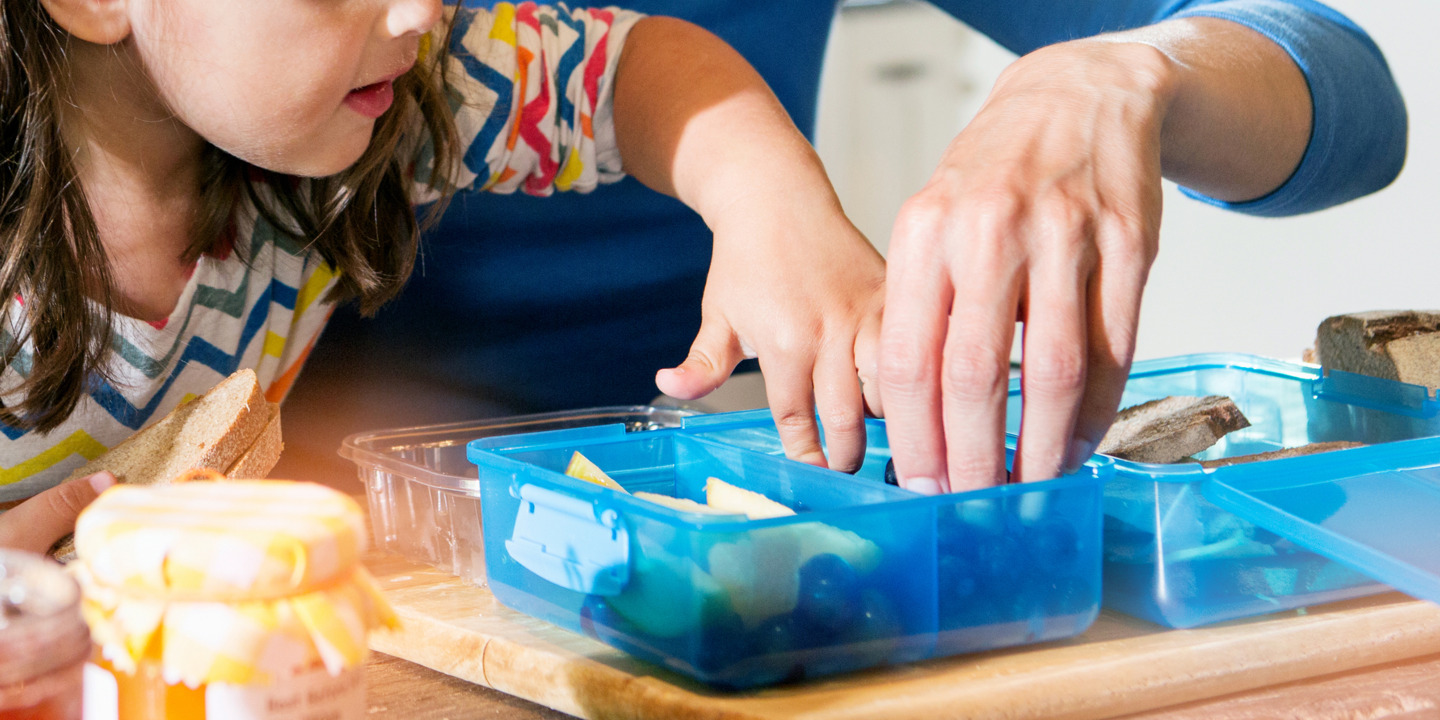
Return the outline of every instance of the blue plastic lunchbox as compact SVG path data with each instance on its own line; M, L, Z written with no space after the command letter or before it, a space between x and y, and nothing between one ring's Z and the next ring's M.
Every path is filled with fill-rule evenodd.
M742 688L941 656L1065 638L1083 632L1097 616L1100 596L1101 487L1112 474L1112 463L1098 456L1073 475L1047 481L927 498L882 482L889 451L883 421L869 421L866 463L854 477L784 459L768 411L754 411L685 418L680 428L633 431L614 425L478 439L468 445L467 456L478 468L489 586L502 603L707 683ZM780 502L797 514L758 520L678 510L563 474L577 451L631 492L645 491L703 502L705 482L713 477Z
M1167 626L1184 628L1372 594L1388 589L1381 580L1395 582L1378 567L1302 540L1292 522L1279 522L1270 511L1247 505L1239 488L1268 486L1271 473L1285 473L1286 482L1312 482L1312 508L1345 506L1345 494L1333 480L1351 473L1401 468L1412 463L1417 451L1398 441L1440 436L1440 407L1425 388L1340 372L1324 373L1318 366L1237 354L1205 354L1136 362L1123 392L1122 408L1171 395L1229 395L1251 423L1249 427L1228 434L1196 460L1220 459L1336 440L1364 442L1370 446L1299 458L1255 462L1208 470L1195 463L1153 464L1115 459L1115 475L1104 488L1103 606ZM1013 381L1006 422L1018 429L1021 405L1019 381ZM1368 517L1376 526L1389 524L1384 515ZM1221 479L1234 484L1225 492L1211 480ZM1313 473L1309 480L1296 475L1296 467ZM1422 504L1429 495L1418 492L1415 499Z

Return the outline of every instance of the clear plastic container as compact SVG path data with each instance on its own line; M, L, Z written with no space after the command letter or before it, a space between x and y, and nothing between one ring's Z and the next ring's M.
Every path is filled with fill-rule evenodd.
M1194 464L1153 464L1115 460L1115 477L1105 486L1104 606L1171 627L1189 627L1377 593L1387 588L1365 574L1307 550L1283 536L1214 505L1206 495L1206 482L1214 473ZM1440 408L1425 388L1339 372L1324 374L1318 366L1237 354L1201 354L1134 363L1121 403L1121 408L1170 395L1225 395L1233 399L1252 425L1231 433L1197 458L1203 460L1232 457L1327 441L1343 440L1374 444L1440 435ZM1012 383L1007 421L1012 429L1019 426L1021 404L1018 381ZM1246 476L1262 475L1279 459L1241 465ZM1337 461L1357 450L1338 450L1316 458L1318 463ZM1386 458L1385 448L1367 449L1367 457Z
M1332 458L1309 456L1275 461L1261 473L1253 466L1239 465L1219 469L1207 486L1206 494L1218 504L1254 522L1284 534L1294 542L1375 577L1410 595L1440 604L1440 525L1434 521L1440 514L1440 438L1425 438L1352 450Z
M91 649L90 634L80 614L81 595L78 587L61 566L38 555L0 548L0 717L9 720L79 720L82 715L82 685L85 663Z
M681 428L632 433L617 425L492 438L471 442L468 457L478 465L490 588L504 604L719 687L747 687L933 657L1058 639L1081 633L1099 612L1101 487L1112 471L1110 461L1097 457L1075 474L1054 480L927 498L886 484L880 479L889 451L882 421L868 422L867 465L854 477L766 454L776 434L766 411L751 412L692 417ZM794 509L797 515L759 520L676 510L562 474L577 450L626 488L701 501L710 476L755 491Z
M466 442L483 437L618 423L635 430L677 427L693 411L649 406L620 406L368 432L347 436L338 454L356 463L361 481L365 486L375 546L435 567L482 586L486 578L479 485L475 465L466 458Z

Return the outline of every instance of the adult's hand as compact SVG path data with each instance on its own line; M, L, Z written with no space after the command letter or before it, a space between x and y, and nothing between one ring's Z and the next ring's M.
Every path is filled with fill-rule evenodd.
M61 538L73 531L78 515L102 492L115 484L116 478L107 471L57 485L26 500L0 515L0 546L44 554Z
M1133 354L1142 290L1158 248L1162 173L1224 200L1242 200L1263 195L1283 183L1300 160L1309 135L1309 97L1303 77L1283 50L1243 26L1208 18L1170 22L1133 32L1063 43L1024 56L1003 73L977 116L948 147L928 185L904 205L892 234L879 375L895 467L904 487L927 493L965 490L1004 482L1004 436L1010 351L1017 321L1023 323L1021 442L1012 480L1045 479L1077 466L1092 453L1113 418Z

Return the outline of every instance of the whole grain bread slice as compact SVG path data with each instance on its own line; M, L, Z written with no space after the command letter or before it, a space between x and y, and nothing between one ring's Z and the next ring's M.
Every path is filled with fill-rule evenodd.
M1440 311L1370 311L1333 316L1322 321L1317 330L1315 360L1326 368L1426 386L1433 389L1440 388Z
M149 484L166 481L191 468L208 468L223 472L230 468L258 439L271 419L271 411L253 370L247 368L235 372L202 395L184 403L159 420L143 428L127 439L72 473L67 480L109 470L122 483Z
M1353 441L1324 441L1259 453L1210 460L1200 461L1200 465L1205 468L1210 469L1252 462L1259 462L1321 453L1364 446L1364 443Z
M267 403L270 417L258 438L224 473L227 479L264 479L279 460L283 447L280 416L280 407L278 403Z
M1130 407L1120 412L1099 445L1098 452L1134 462L1157 463L1182 462L1213 445L1227 433L1249 426L1249 422L1230 398L1218 395L1205 397L1169 396Z
M254 371L247 368L235 372L202 395L182 404L163 417L70 474L66 481L108 470L122 483L139 484L165 483L188 470L199 468L224 472L238 466L248 474L261 478L274 464L280 452L278 405L266 401ZM73 536L65 536L51 549L50 554L62 562L74 557Z

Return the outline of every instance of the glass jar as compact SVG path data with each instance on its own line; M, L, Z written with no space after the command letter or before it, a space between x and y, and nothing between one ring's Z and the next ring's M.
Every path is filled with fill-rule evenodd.
M121 486L105 492L80 516L76 531L77 562L70 564L84 592L83 610L96 646L86 670L86 720L184 718L198 720L285 720L318 717L357 720L366 716L363 679L367 631L378 625L395 625L394 614L359 561L366 535L359 506L346 495L315 484L278 481L236 481L143 487Z
M0 548L0 720L77 720L82 717L82 683L84 662L90 650L89 634L81 615L79 588L61 566L38 555Z

